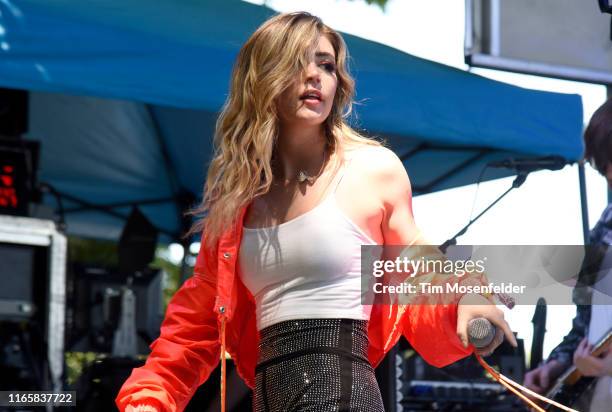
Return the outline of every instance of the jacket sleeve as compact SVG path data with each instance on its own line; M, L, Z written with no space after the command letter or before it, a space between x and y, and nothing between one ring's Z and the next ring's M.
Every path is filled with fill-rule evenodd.
M153 405L161 411L183 411L196 390L209 376L220 361L220 351L219 332L216 315L213 311L216 290L215 281L199 272L197 263L193 277L187 279L169 302L159 337L150 346L151 352L144 366L134 369L120 390L115 400L119 410L123 412L128 405Z
M403 335L409 341L411 345L428 364L440 368L455 362L473 353L472 347L464 348L456 333L457 313L457 304L445 304L443 305L417 305L410 307L403 321Z
M426 362L436 367L443 367L455 362L471 354L474 349L470 346L464 348L457 334L457 315L459 301L464 294L452 285L474 287L488 284L485 274L473 272L457 276L453 274L445 274L434 271L421 270L406 281L420 289L420 283L443 287L443 292L421 291L410 295L406 300L405 314L402 321L403 335ZM445 257L435 246L420 245L416 247L412 246L412 259L416 256L428 260L448 261Z

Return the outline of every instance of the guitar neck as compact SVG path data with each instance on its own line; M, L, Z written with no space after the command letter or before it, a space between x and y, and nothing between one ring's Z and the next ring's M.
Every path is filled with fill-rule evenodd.
M577 367L573 365L564 372L557 381L564 385L572 385L576 383L582 376L581 372L576 368ZM591 351L591 355L598 356L605 352L612 343L612 328L595 344L595 348Z
M612 330L611 330L607 332L607 333L595 346L594 350L590 353L594 356L599 356L605 352L612 343Z
M554 397L561 387L566 386L564 387L575 385L583 376L577 368L573 365L565 371L555 382L551 389L547 393L547 397ZM596 356L602 355L612 343L612 328L596 343L595 347L591 353L591 355Z

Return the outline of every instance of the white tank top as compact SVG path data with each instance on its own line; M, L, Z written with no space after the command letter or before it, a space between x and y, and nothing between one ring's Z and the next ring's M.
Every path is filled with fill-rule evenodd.
M243 228L238 264L238 274L255 299L258 330L285 320L312 318L344 318L369 320L372 305L362 305L361 276L361 244L377 244L340 209L336 201L335 192L350 162L346 162L338 174L340 175L332 189L317 206L307 212L279 225L263 228Z

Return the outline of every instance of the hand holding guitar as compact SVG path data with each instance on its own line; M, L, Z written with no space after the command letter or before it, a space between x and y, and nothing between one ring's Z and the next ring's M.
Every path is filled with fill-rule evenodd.
M597 377L608 376L612 376L612 351L609 347L599 356L595 356L591 353L594 351L594 346L588 343L587 339L585 337L580 343L574 354L574 363L579 372L584 376Z
M548 388L552 385L553 382L564 370L563 364L558 361L553 359L542 365L530 371L525 375L524 384L528 389L540 394L544 394Z
M612 346L612 328L594 345L589 345L586 339L582 340L575 352L574 359L574 364L556 379L551 387L546 393L546 397L560 403L567 405L572 405L594 382L596 376L603 376L603 374L610 374L611 366L610 354ZM545 384L541 374L546 372L542 370L537 370L547 366L543 365L526 376L526 383L533 382L541 387L551 386ZM548 378L550 383L551 377L549 374ZM556 368L553 374L557 374Z

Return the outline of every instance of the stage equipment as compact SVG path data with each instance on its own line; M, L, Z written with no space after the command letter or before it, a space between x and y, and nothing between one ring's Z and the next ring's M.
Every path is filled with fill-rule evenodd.
M542 170L551 170L553 171L563 169L564 166L572 163L560 156L545 156L547 157L525 158L511 158L499 161L488 162L487 166L494 168L504 168L513 169L519 172L530 172Z
M157 243L158 231L138 208L134 206L120 237L118 249L119 259L119 271L126 274L130 274L142 270L147 267L154 257Z
M104 412L117 410L114 400L121 387L130 375L133 369L144 365L145 361L141 359L109 357L100 355L94 362L84 368L82 373L74 386L76 392L77 400L78 410L84 412Z
M53 221L29 218L0 215L0 272L2 276L2 288L0 288L0 320L8 324L24 322L42 327L40 333L46 341L46 347L38 348L31 348L34 354L40 349L45 352L39 356L48 361L43 370L47 369L51 377L51 387L42 389L61 390L64 361L65 295L66 248L67 244L65 235L58 231Z
M0 136L9 137L18 137L26 133L28 129L28 92L23 90L0 88Z
M547 307L545 299L539 297L532 320L533 328L533 336L531 350L530 365L530 369L533 369L539 366L543 359L543 347L546 330Z
M37 189L37 175L39 151L39 143L34 141L28 141L18 138L14 139L0 138L0 214L27 216L29 213L29 206L30 202L40 202L40 196Z
M607 85L612 84L611 18L603 13L612 13L611 0L599 0L599 10L594 1L558 0L514 0L510 1L496 0L466 0L464 56L467 64L473 67L481 67Z
M395 397L392 410L403 411L469 411L473 412L496 411L500 412L525 411L521 401L496 382L487 377L486 373L473 356L468 357L443 368L436 368L426 363L409 345L408 341L400 340L393 355L396 381L391 384ZM518 339L519 347L514 349L508 342L503 342L487 360L491 364L496 366L505 375L512 379L522 381L524 358L523 341ZM378 380L384 397L390 391L389 383ZM378 367L377 376L384 373ZM387 356L384 362L391 358Z
M120 357L134 357L137 353L137 339L135 321L135 299L133 291L129 287L124 287L121 292L121 309L118 328L115 332L113 340L112 352L113 356Z
M128 286L134 295L129 300L135 309L134 313L136 332L139 338L137 344L137 353L144 355L149 353L148 345L158 336L163 316L162 279L163 271L148 268L134 273L128 276L114 269L74 264L71 271L70 290L68 301L68 347L73 351L108 353L113 352L113 341L120 324L123 295L122 291Z

